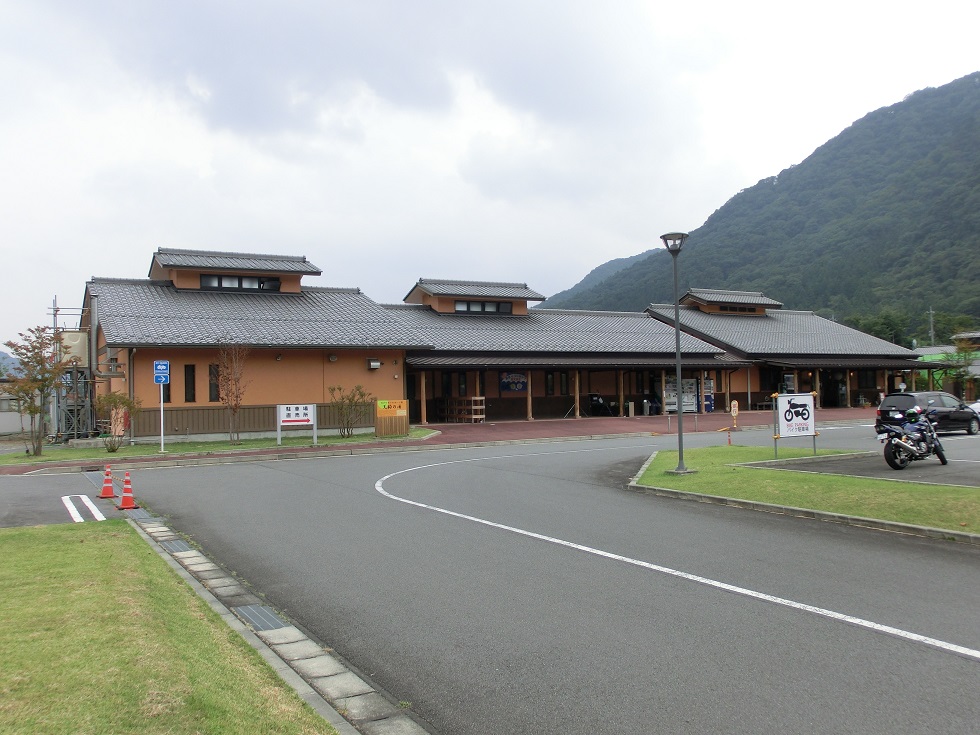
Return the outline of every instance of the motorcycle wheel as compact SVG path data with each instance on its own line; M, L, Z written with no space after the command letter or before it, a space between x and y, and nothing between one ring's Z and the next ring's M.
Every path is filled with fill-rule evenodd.
M805 408L801 410L800 416L803 421L807 421L809 418L810 414L808 409L806 408Z
M788 422L793 420L793 413L791 409L787 409L784 413L784 420Z
M893 444L889 443L885 445L883 453L886 463L895 470L901 470L906 468L910 462L909 456L904 450L896 448Z
M942 446L937 442L934 448L934 452L942 465L947 465L948 461L944 453Z

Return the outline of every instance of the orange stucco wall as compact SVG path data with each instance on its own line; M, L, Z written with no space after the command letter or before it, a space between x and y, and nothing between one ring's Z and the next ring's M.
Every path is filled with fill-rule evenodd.
M331 402L329 386L340 386L346 391L358 384L377 399L400 400L404 398L404 355L401 351L311 350L253 350L247 357L245 375L245 406L296 403L327 403ZM141 348L135 351L132 365L127 367L126 374L132 382L135 395L146 406L159 404L160 387L153 380L153 365L155 360L169 360L170 366L170 406L220 406L220 402L209 402L209 365L217 363L217 349L153 349ZM195 401L191 404L185 400L185 365L194 365ZM368 368L368 358L380 360L383 364L377 369ZM115 380L113 389L128 391L123 382ZM336 355L336 361L330 361L330 355Z

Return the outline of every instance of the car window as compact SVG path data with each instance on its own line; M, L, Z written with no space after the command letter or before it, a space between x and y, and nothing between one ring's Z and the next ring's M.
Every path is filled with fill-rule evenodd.
M961 405L961 401L953 396L952 395L943 393L939 395L939 397L943 405L950 408L957 408Z
M893 410L905 411L916 405L916 396L909 394L899 394L897 395L887 396L883 401L880 408L888 410Z

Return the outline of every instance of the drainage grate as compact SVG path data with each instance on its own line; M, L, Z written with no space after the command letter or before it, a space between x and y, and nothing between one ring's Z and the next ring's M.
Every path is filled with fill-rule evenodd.
M159 542L161 547L169 553L171 554L179 552L189 551L193 549L186 541L178 539L179 540L168 540Z
M288 627L288 623L280 619L268 606L260 605L246 605L233 608L233 612L256 631L260 631L273 630Z
M146 510L142 508L138 508L132 510L124 511L128 516L130 518L137 521L156 520L161 520L157 517L152 515Z

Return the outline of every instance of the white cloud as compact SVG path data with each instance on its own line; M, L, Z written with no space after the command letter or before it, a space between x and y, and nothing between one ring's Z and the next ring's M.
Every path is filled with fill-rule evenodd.
M903 13L902 3L697 3L626 2L603 6L587 2L258 2L80 2L0 0L0 93L7 102L0 111L0 210L8 268L18 274L4 291L0 341L50 318L46 312L56 294L62 306L78 306L89 276L145 277L152 252L159 246L303 254L325 271L318 284L358 286L380 301L399 301L419 276L520 280L547 294L570 287L596 265L657 246L660 231L695 228L737 191L800 161L855 120L924 86L937 86L976 70L974 30L980 15L972 3L940 3Z

